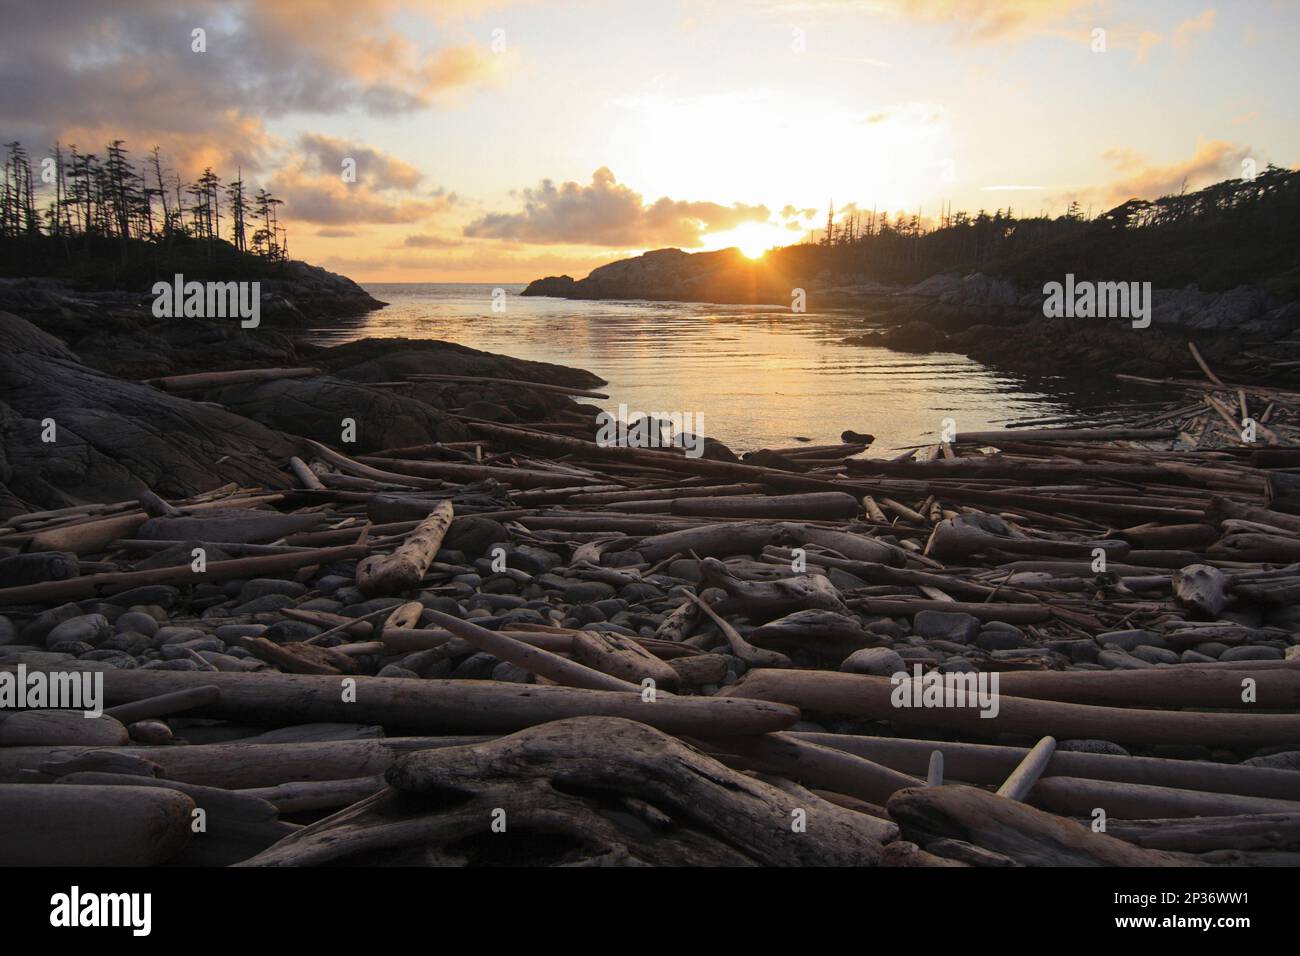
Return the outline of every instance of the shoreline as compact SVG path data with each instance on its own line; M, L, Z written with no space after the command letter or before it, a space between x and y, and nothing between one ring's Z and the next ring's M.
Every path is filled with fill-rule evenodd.
M696 796L715 809L742 792L754 813L781 815L789 788L839 831L835 839L788 843L772 827L733 831L725 816L668 809L690 846L625 828L596 841L639 861L951 865L971 862L1164 865L1211 861L1216 847L1208 831L1168 854L1139 846L1137 821L1216 812L1226 824L1263 809L1290 812L1300 788L1300 620L1287 597L1300 585L1300 489L1295 480L1300 394L1257 384L1215 386L1212 365L1176 406L1121 428L970 432L895 459L861 458L871 439L846 432L839 446L777 448L739 458L713 442L703 457L593 444L594 410L580 401L596 377L437 343L368 340L330 350L332 369L247 370L115 385L121 404L147 402L153 428L183 408L199 431L235 421L230 406L282 421L244 434L245 478L184 496L157 485L114 500L11 514L0 532L0 671L103 674L107 717L25 710L0 721L0 778L25 782L12 820L83 811L50 804L44 784L154 767L151 786L183 803L195 785L216 789L212 829L194 837L183 813L148 837L121 820L132 789L110 791L77 847L80 861L186 862L199 865L358 862L364 845L338 839L342 807L393 837L379 859L393 864L449 849L436 834L457 809L414 799L433 774L500 803L499 758L520 754L522 781L581 780L590 760L606 792L664 807L650 781L682 761L718 787ZM362 396L376 403L398 379L426 391L424 439L393 430L359 448L282 431L289 409L347 396L325 412L329 427ZM68 374L77 361L54 338L9 318L5 332L28 375ZM597 836L583 797L570 794L548 809L578 840L569 850L519 847L517 862L579 862ZM901 706L895 676L918 667L941 686L970 687L980 705ZM898 824L940 812L966 835L960 844L900 840ZM990 793L1019 763L1026 803L998 802L1003 829L984 827ZM423 378L451 361L478 380L481 405L440 412L437 400L463 401L467 383ZM1262 426L1256 447L1237 447L1225 408L1239 396ZM938 749L967 787L922 788L929 753ZM1116 835L1093 837L1071 820L1103 801ZM375 407L362 423L408 424L419 402ZM233 829L244 795L257 791L264 825ZM100 396L108 377L86 368L82 393ZM1245 677L1259 686L1261 713L1238 697ZM416 821L432 835L413 843L396 829ZM1287 849L1277 846L1234 852L1240 862ZM17 833L3 853L21 856L28 843Z

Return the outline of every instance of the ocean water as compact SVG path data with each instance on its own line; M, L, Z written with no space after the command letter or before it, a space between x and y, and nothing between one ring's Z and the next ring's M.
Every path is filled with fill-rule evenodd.
M578 301L520 296L522 284L366 284L366 290L390 305L348 324L313 331L314 342L336 344L364 337L400 337L440 339L519 358L585 368L606 380L610 400L594 402L606 409L703 415L703 432L739 451L796 445L804 438L819 444L838 442L845 428L876 435L873 454L937 440L949 417L959 431L994 429L1029 420L1090 421L1119 405L1155 401L1159 396L1105 379L1028 378L1001 373L955 353L912 354L843 342L864 327L863 319L848 312L794 314L779 307L624 301ZM504 311L493 312L493 289L504 289Z

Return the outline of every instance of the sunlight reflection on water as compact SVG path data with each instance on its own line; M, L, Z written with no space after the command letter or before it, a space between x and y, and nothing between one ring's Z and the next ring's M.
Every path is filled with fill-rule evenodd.
M999 428L1009 421L1083 416L1124 399L1154 401L1154 394L1122 390L1104 379L1087 384L1062 379L1036 380L1001 373L952 353L914 354L843 343L842 339L863 327L860 319L846 313L794 314L778 307L722 306L687 303L577 301L517 296L523 285L507 285L506 312L492 313L492 284L369 284L366 290L391 305L350 325L318 330L312 341L334 344L369 336L441 339L514 357L585 368L607 380L610 400L596 403L615 411L621 401L633 411L702 412L706 433L740 451L797 444L800 437L819 443L837 443L844 428L876 435L875 452L936 440L946 417L961 431Z

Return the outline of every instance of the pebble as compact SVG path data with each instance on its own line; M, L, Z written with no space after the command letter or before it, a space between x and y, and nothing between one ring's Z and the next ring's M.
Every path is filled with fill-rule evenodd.
M1173 650L1147 645L1140 645L1132 650L1132 656L1153 664L1177 664L1181 656Z
M865 674L877 676L890 676L906 669L904 658L895 650L887 648L873 648L861 648L852 653L841 663L839 669L843 672Z
M615 596L616 591L613 586L603 582L595 581L580 581L569 584L564 590L563 595L564 602L572 604L591 603Z
M306 585L295 581L264 578L248 580L240 589L238 593L238 600L243 604L270 595L279 595L291 598L298 598L309 592Z
M1096 643L1102 647L1113 646L1123 651L1131 652L1136 647L1145 645L1158 647L1167 646L1161 637L1153 632L1139 629L1126 630L1102 633L1096 636Z
M126 611L118 617L114 625L118 633L135 633L150 637L156 634L159 628L159 622L151 615L142 611Z
M959 612L944 612L927 610L916 613L913 622L913 631L922 637L929 638L938 638L964 644L970 643L980 632L980 621L972 615Z
M58 644L70 642L81 642L93 647L113 633L112 624L101 614L88 614L68 619L58 624L49 631L45 639L46 646L52 648Z

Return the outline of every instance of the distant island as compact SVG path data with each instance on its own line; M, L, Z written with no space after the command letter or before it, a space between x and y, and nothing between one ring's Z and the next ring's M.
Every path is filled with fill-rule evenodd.
M665 248L599 267L582 279L556 275L531 282L522 294L577 299L636 299L796 307L800 289L806 310L851 309L868 320L861 341L912 351L956 351L1017 368L1102 368L1112 371L1166 371L1185 362L1187 337L1194 336L1216 355L1236 354L1251 338L1272 339L1300 328L1300 172L1271 165L1253 179L1229 179L1195 191L1148 200L1134 199L1087 220L1075 206L1059 218L1018 218L1009 211L947 214L939 226L926 231L917 218L833 221L819 242L776 248L755 259L735 249L695 253ZM1136 341L1125 325L1111 321L1044 318L1044 285L1069 277L1083 282L1149 282L1154 289L1154 327Z

